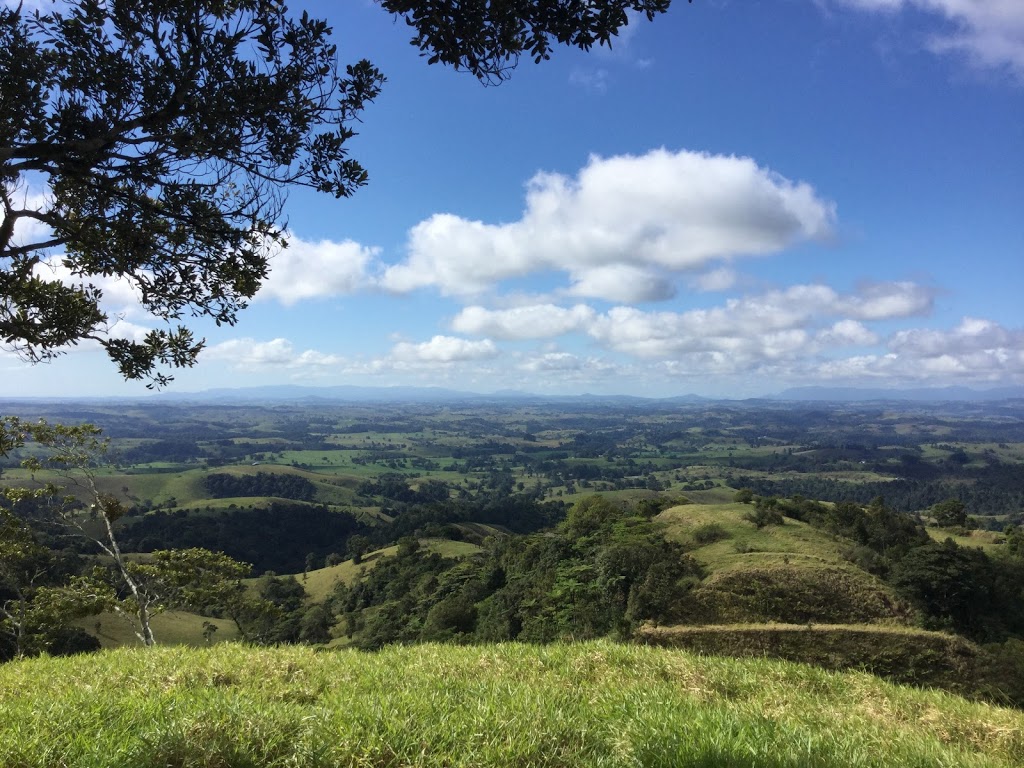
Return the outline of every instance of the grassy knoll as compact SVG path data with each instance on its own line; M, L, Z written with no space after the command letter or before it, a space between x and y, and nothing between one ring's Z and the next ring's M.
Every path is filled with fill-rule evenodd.
M752 509L751 505L733 504L693 504L667 509L657 517L666 527L666 536L685 543L693 556L709 569L710 576L694 590L696 616L700 622L711 624L755 622L830 623L863 622L910 623L914 612L881 580L846 561L843 555L844 542L803 522L787 518L784 524L759 528L744 518Z
M761 768L817 766L1016 766L1024 762L1024 713L970 702L948 694L897 687L861 673L831 673L796 664L758 659L732 660L695 656L679 651L599 642L573 645L456 647L434 645L390 648L374 654L346 651L319 653L299 647L257 650L224 643L207 649L122 650L75 658L26 660L0 667L0 764L10 768L197 766L449 766L757 766Z
M695 615L703 623L781 622L794 623L887 623L910 624L914 618L914 611L907 603L894 595L891 589L877 578L852 566L839 565L827 566L805 561L785 563L761 562L753 555L748 565L714 573L694 590Z
M713 571L745 566L751 562L751 555L757 555L758 562L788 558L792 563L823 564L842 563L841 545L830 535L802 522L787 518L784 525L758 528L743 517L752 511L752 506L739 503L723 503L703 504L697 503L666 509L656 519L666 525L666 536L693 546L691 554ZM712 525L719 526L725 535L705 543L700 540L701 531ZM688 492L688 496L699 496L697 492Z

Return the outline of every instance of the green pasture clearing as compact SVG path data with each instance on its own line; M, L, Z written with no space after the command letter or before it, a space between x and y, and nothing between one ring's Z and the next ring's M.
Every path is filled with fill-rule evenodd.
M121 463L113 469L116 471L124 471L129 468L133 473L144 473L148 471L166 472L173 471L186 471L197 468L205 468L205 465L201 465L196 461L181 462L153 461L155 462L137 463Z
M983 453L992 452L988 455L994 455L1001 461L1009 463L1024 463L1024 443L994 443L978 443L972 446L977 450Z
M953 532L949 529L932 526L927 526L926 529L929 536L937 542L944 542L948 537L961 546L981 549L990 554L1000 549L1001 543L1004 539L1004 535L1000 532L984 530L975 530L964 533Z
M597 492L606 499L627 504L631 504L643 499L660 497L661 493L639 488L634 489L604 490L596 491L595 487L584 488L572 493L564 493L565 486L557 486L548 490L549 498L572 504L593 495ZM558 489L563 491L562 496L557 496Z
M278 437L267 436L265 437L243 436L236 436L231 438L231 442L237 445L251 445L257 447L255 452L263 452L267 450L259 446L272 446L284 444L294 444L294 441Z
M121 498L125 497L124 488L128 488L128 495L141 500L148 500L156 504L165 504L171 499L175 499L180 507L207 497L202 478L207 474L206 468L195 468L181 472L130 474L120 474L97 477L97 485L100 491L113 494Z
M666 525L666 537L686 543L692 547L691 554L711 570L716 571L745 566L753 556L760 562L782 561L789 557L793 563L804 562L810 564L845 564L839 545L832 537L802 522L787 518L783 526L769 526L759 529L743 517L753 510L753 506L733 502L724 504L695 503L671 508L660 513L656 519ZM701 546L693 541L695 530L710 524L720 525L729 537ZM698 493L690 493L692 497L696 500Z
M968 454L973 460L977 459L977 454L981 453L979 448L976 444L946 441L943 441L937 445L933 443L923 443L920 445L922 458L929 460L946 460L956 451L961 450Z
M169 611L156 615L152 621L153 634L161 645L182 645L196 647L208 645L204 635L204 623L213 624L217 629L212 633L209 644L239 640L238 627L230 620L204 617L193 613L181 611ZM103 648L112 648L141 644L129 623L113 612L108 612L75 621L74 624L84 629L99 640Z
M23 660L0 667L0 764L22 768L154 768L158 766L417 766L424 768L535 766L578 768L725 766L852 768L883 766L1010 767L1024 763L1024 713L971 702L952 695L890 685L867 674L826 672L802 665L762 659L722 659L657 648L594 641L583 644L390 647L372 654L346 650L323 653L300 647L253 649L225 643L208 648L123 649L72 658Z
M501 526L470 522L471 523L456 523L455 526L466 534L482 537L494 536L497 537L509 535L509 531L505 528Z
M456 541L440 538L426 538L420 540L421 547L428 551L439 554L443 557L452 558L456 558L469 557L483 550L481 547L470 542Z
M672 491L666 495L670 496L679 495L683 495L692 502L702 504L718 505L731 503L737 490L727 486L717 486L713 488L705 490L687 490L682 488L683 483L673 484Z
M306 591L308 601L319 602L329 597L337 583L352 584L368 571L375 567L382 558L394 555L397 551L397 547L389 547L383 550L379 550L364 556L361 563L357 565L351 559L336 565L309 571L304 574L298 574L294 576Z

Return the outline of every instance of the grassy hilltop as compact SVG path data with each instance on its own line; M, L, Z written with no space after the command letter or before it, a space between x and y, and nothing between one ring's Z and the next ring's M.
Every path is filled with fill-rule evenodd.
M579 644L393 647L371 654L349 651L319 653L300 647L257 650L225 643L206 650L164 647L149 651L125 649L76 658L27 660L0 666L0 764L8 768L85 768L333 766L662 766L855 767L862 766L1016 766L1024 763L1024 712L973 703L944 693L892 686L864 673L828 673L807 666L758 659L725 660L660 649L599 641Z

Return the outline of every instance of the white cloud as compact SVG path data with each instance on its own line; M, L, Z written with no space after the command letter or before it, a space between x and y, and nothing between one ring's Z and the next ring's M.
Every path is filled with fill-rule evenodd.
M494 358L499 353L496 345L489 339L476 341L441 335L436 335L428 341L420 343L401 342L393 346L391 357L395 362L412 363L445 364Z
M573 282L569 292L613 301L666 298L671 292L662 274L697 270L716 260L773 253L802 240L828 236L834 220L834 205L820 199L808 184L791 181L761 167L749 158L660 149L641 156L592 157L575 178L553 173L539 173L528 183L525 212L518 221L501 225L467 220L451 214L437 214L417 224L410 232L407 261L387 268L381 285L397 293L432 286L449 295L470 295L488 290L501 281L543 271L565 272Z
M887 351L874 355L863 355L821 363L813 373L820 378L845 380L872 379L898 383L948 384L955 381L966 383L1009 382L1024 383L1024 329L1008 329L992 321L965 317L959 325L948 331L932 329L910 329L895 333L887 340Z
M895 352L917 358L938 357L948 354L968 357L978 353L1010 356L1014 353L1024 352L1024 330L1009 330L991 321L974 318L964 318L958 326L949 332L929 329L917 329L897 332L889 341L888 347Z
M926 313L931 307L931 293L914 283L872 283L851 294L840 294L828 286L814 284L794 286L757 295L729 299L719 306L680 312L665 311L651 312L628 306L615 306L602 314L582 303L567 309L548 302L494 310L476 305L463 309L452 321L452 328L460 333L512 340L545 339L575 333L588 335L609 350L647 359L676 359L682 355L703 352L719 352L752 360L802 352L810 354L825 346L871 346L880 339L860 321L879 321Z
M577 305L568 309L549 304L540 304L500 310L489 310L480 306L465 307L452 321L453 330L463 333L482 336L491 336L502 339L533 339L558 336L586 329L593 321L596 315L595 311L586 305Z
M934 295L932 289L910 282L866 284L859 289L859 293L839 299L838 312L863 320L876 320L900 318L923 315L932 310Z
M380 249L364 246L351 240L338 242L327 240L312 242L289 234L289 246L271 259L269 276L257 294L257 300L276 300L287 307L304 300L351 294L365 287L369 281L368 270Z
M620 370L615 364L593 357L581 357L572 353L555 351L544 353L526 358L518 366L520 370L532 373L546 373L557 372L562 380L569 378L576 380L587 378L597 375L605 376Z
M630 303L665 300L674 296L676 292L674 285L664 277L646 269L624 264L615 264L606 266L598 266L573 273L573 285L565 292L571 295L603 299L616 302Z
M257 301L275 300L288 307L303 300L351 294L367 287L372 281L368 273L380 249L366 247L350 240L339 242L324 240L313 242L289 235L289 246L270 260L270 272L256 296ZM74 275L63 263L63 255L49 257L36 266L34 273L42 279L59 281L71 285L87 283L99 288L103 293L102 305L105 310L115 315L135 318L150 317L141 304L141 294L131 281L125 278L91 275L84 280Z
M829 328L818 333L817 339L823 346L873 346L879 342L879 336L868 329L860 322L850 319L846 319L837 322Z
M994 68L1005 68L1024 79L1024 4L1018 0L839 0L844 4L868 11L895 12L910 8L941 16L954 30L932 35L929 47L936 53L959 52L965 54L978 65Z
M881 320L925 313L930 307L930 294L913 283L872 284L853 294L841 295L826 285L799 285L754 296L729 299L722 306L683 312L646 312L630 307L616 307L595 320L589 330L590 334L611 349L643 357L671 357L685 353L710 350L757 357L776 357L785 352L795 352L812 340L810 331L819 327L817 338L821 344L870 344L878 341L858 320ZM824 320L836 316L843 318L827 329L819 329Z
M136 317L149 316L141 304L141 293L129 280L119 277L99 275L90 275L85 278L75 276L65 264L63 254L49 257L39 262L32 273L41 280L54 281L69 285L91 284L102 292L102 305L105 311L115 314Z
M207 348L201 354L201 360L224 361L239 370L254 371L285 368L294 371L311 371L316 369L335 368L344 366L346 362L343 357L327 354L310 349L298 353L290 339L278 338L263 342L250 338L240 338L226 341Z

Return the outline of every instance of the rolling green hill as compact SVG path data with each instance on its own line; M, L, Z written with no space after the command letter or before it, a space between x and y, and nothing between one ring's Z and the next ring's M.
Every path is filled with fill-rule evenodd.
M690 504L667 509L658 516L667 537L687 544L691 554L707 568L710 574L695 591L699 622L711 624L759 622L808 623L874 623L909 624L914 611L881 580L848 562L843 555L852 543L788 517L783 524L759 528L745 518L752 507L738 503L723 504Z

